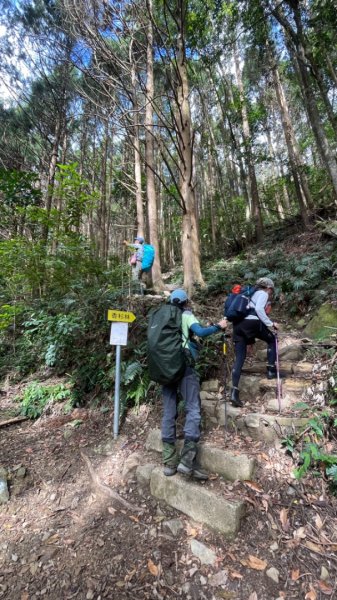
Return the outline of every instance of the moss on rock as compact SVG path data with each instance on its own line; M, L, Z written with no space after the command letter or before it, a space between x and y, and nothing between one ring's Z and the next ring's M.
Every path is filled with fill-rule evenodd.
M309 322L304 331L304 333L314 339L319 340L327 339L333 333L334 333L333 329L328 328L336 328L335 333L337 333L337 309L330 304L326 303L321 306L316 314Z

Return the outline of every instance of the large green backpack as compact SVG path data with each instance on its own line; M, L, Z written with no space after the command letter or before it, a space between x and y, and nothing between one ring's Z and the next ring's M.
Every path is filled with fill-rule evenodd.
M182 311L178 307L171 304L165 304L154 310L150 313L147 335L147 355L149 375L152 380L163 385L173 383L182 377L186 368L187 364L184 350L182 346Z

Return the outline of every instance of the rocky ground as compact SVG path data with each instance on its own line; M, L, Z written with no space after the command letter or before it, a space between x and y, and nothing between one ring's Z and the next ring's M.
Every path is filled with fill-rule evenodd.
M204 437L214 445L254 456L259 464L254 481L235 481L225 488L246 502L247 512L237 538L230 541L152 498L147 487L139 488L135 476L137 465L160 459L146 451L145 442L149 431L160 424L160 406L150 406L128 416L116 441L112 440L112 414L79 409L67 417L50 415L35 422L25 422L0 428L0 458L9 478L9 501L0 507L0 598L14 600L36 600L41 597L55 600L76 598L80 600L122 599L260 600L337 598L337 499L330 495L323 478L310 477L298 483L292 475L294 464L285 451L216 427ZM0 422L5 420L11 407L11 393L2 400ZM217 475L213 473L205 486L215 487L221 484Z

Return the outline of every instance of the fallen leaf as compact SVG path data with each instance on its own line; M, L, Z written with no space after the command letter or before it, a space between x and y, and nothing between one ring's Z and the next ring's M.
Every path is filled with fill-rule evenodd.
M252 555L249 555L247 563L247 566L256 570L262 571L263 570L267 567L267 561L260 559L259 558Z
M229 575L231 579L242 579L243 577L244 576L240 573L236 571L232 571L228 573L230 574Z
M29 600L29 594L27 592L23 592L21 595L21 600Z
M163 521L165 518L165 516L155 516L157 517L153 517L155 518L153 519L155 523L159 523Z
M192 537L196 537L198 533L197 529L193 528L188 522L186 525L186 529L187 535Z
M30 454L33 453L33 449L30 447L29 447L25 449L25 453L26 452Z
M265 461L269 461L270 459L270 458L267 454L263 453L262 452L259 456L265 460Z
M107 511L108 509L108 511L111 515L115 515L116 511L113 507L109 506L111 507L108 507Z
M262 497L262 502L263 506L266 511L267 512L269 508L269 504L267 500L263 498Z
M288 531L289 527L288 513L288 509L283 508L280 513L280 520L284 531Z
M293 530L293 534L294 538L300 539L304 539L306 537L305 528L306 527L301 527L294 531Z
M321 529L323 526L323 522L320 516L317 514L315 518L315 522L317 529Z
M306 600L315 600L317 599L317 595L314 589L312 589L306 594L305 599Z
M291 579L292 581L296 581L299 578L300 574L300 570L298 569L294 570L292 570L291 575Z
M39 564L36 562L32 563L31 563L29 568L32 575L34 576L38 570L39 568Z
M244 482L243 483L251 489L252 489L257 492L263 492L263 490L256 482L248 480L244 480Z
M150 572L152 575L157 576L158 574L158 568L153 562L150 558L148 561L148 568Z
M321 547L314 543L308 540L305 542L305 546L310 550L317 553L321 553L322 550Z
M59 538L59 535L56 533L51 536L46 540L46 544L52 544L56 542Z
M249 596L248 600L258 600L257 594L255 591Z
M333 592L333 588L323 580L319 580L318 582L318 586L320 590L323 594L329 595Z
M130 520L131 520L138 523L139 522L139 518L135 516L131 515L129 515Z

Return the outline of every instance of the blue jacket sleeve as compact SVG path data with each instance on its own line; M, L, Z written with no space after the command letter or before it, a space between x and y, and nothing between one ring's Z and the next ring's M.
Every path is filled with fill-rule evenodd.
M214 325L207 327L203 327L199 324L196 323L190 326L190 330L196 335L201 338L206 337L213 334L218 332L222 330L221 329L219 325Z

